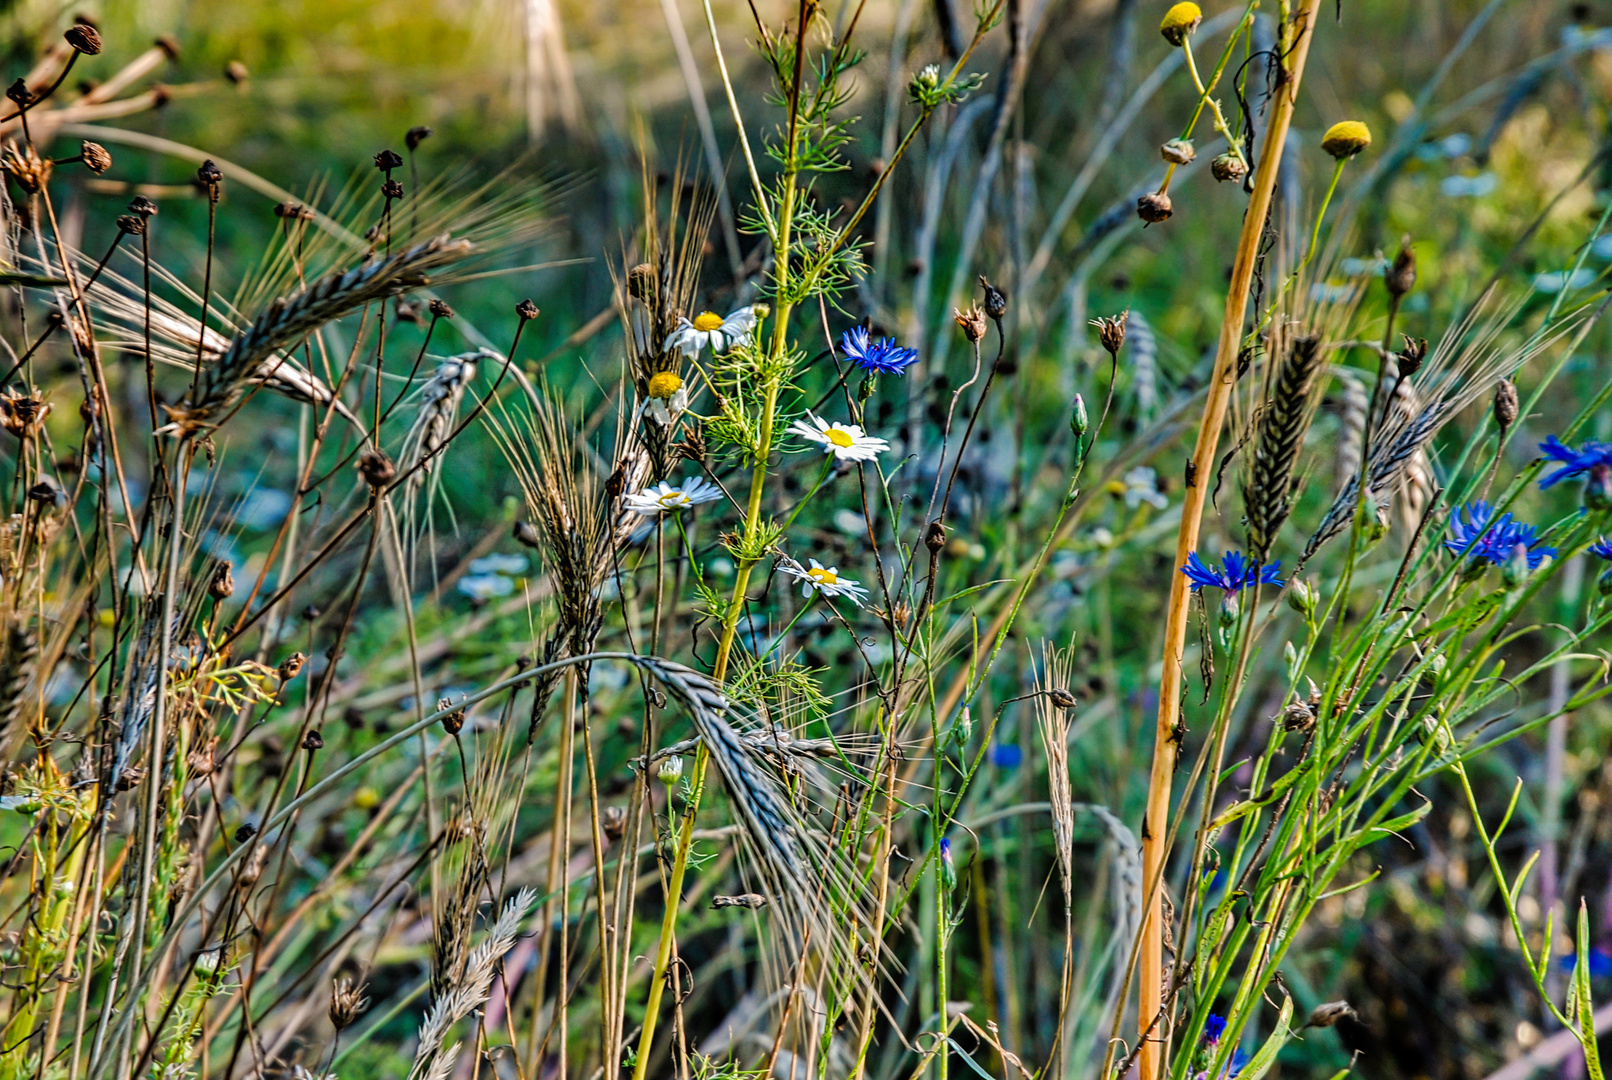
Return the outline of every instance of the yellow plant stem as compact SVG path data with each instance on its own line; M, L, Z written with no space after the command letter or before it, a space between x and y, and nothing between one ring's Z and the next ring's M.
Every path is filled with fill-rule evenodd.
M1312 36L1320 0L1302 0L1296 19L1288 25L1297 39L1282 53L1291 57L1291 68L1276 95L1234 262L1213 372L1192 459L1195 482L1187 486L1178 533L1174 567L1182 566L1198 546L1202 511L1231 394L1254 267ZM1167 1029L1154 1021L1162 1006L1163 939L1162 882L1166 858L1172 780L1179 748L1178 722L1182 697L1182 667L1189 611L1189 584L1184 575L1172 571L1155 736L1147 803L1142 825L1143 878L1147 892L1144 903L1138 975L1139 1030L1144 1035L1137 1062L1142 1080L1161 1077Z

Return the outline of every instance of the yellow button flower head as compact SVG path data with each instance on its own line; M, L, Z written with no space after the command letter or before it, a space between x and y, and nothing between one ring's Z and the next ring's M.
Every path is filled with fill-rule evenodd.
M1198 4L1187 1L1175 4L1168 10L1160 24L1160 32L1171 45L1181 46L1186 38L1196 31L1203 19L1202 11Z
M648 382L648 394L651 398L660 399L671 399L683 386L683 381L677 373L669 371L663 371L651 376Z
M1364 123L1350 120L1338 122L1328 129L1321 142L1322 149L1336 159L1343 159L1355 156L1369 146L1372 140L1370 131Z

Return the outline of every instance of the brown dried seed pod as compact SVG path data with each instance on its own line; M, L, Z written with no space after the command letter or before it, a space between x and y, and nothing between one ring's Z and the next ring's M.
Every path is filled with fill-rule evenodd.
M528 298L518 303L515 310L518 317L524 321L529 321L538 317L540 310L532 299Z
M375 154L373 159L376 167L384 173L400 167L404 164L403 158L394 151L389 149L385 149Z
M228 598L233 594L235 587L232 574L232 565L228 560L219 562L208 584L208 590L209 596L216 601L221 601Z
M1163 222L1173 215L1173 204L1167 193L1157 191L1145 194L1138 200L1137 209L1138 216L1148 224Z
M278 677L282 683L289 681L298 675L306 662L306 655L300 652L296 652L282 662L277 670Z
M345 978L334 981L328 1015L333 1026L339 1031L349 1027L369 1006L370 1000L364 993L366 987L362 984L355 985L350 979Z
M431 315L436 318L445 318L450 319L454 317L454 311L450 306L440 299L433 299L429 301L428 310Z
M111 168L113 163L113 157L105 147L97 143L85 140L81 145L81 160L86 167L98 175L103 174Z
M601 814L601 825L606 836L613 841L621 838L625 833L627 814L625 808L618 806L609 806L604 808Z
M237 86L245 85L250 76L248 68L239 60L230 60L224 68L224 76L228 81Z
M1071 692L1061 687L1056 687L1048 691L1048 697L1052 704L1058 708L1066 710L1076 708L1077 700Z
M1410 238L1407 234L1402 239L1401 249L1391 265L1386 270L1384 276L1385 285L1390 295L1396 298L1401 297L1410 291L1414 286L1417 275L1416 259L1410 242Z
M1493 405L1493 412L1496 423L1503 433L1518 419L1520 405L1517 388L1510 379L1501 379L1496 388Z
M970 305L967 309L959 310L954 308L954 321L962 330L966 338L972 343L976 344L982 340L986 333L985 312L978 305Z
M409 128L405 136L405 144L408 150L412 152L417 149L421 142L433 134L433 129L428 126L420 125Z
M978 280L984 291L984 298L983 309L986 315L994 321L1000 321L1006 314L1008 303L1006 295L981 275Z
M102 50L103 45L102 40L96 28L80 21L63 33L64 39L75 51L87 55L98 55Z
M1239 182L1247 175L1247 165L1240 156L1228 151L1213 158L1210 165L1212 175L1217 181L1224 182L1232 181Z
M360 456L355 466L367 485L373 489L383 488L396 477L396 467L384 452L373 448L368 448Z
M1129 315L1127 310L1114 317L1100 317L1090 321L1090 325L1098 329L1100 343L1105 350L1116 359L1125 341Z

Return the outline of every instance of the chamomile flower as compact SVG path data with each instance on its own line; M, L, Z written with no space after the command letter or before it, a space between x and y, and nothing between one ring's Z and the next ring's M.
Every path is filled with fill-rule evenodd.
M722 491L717 485L702 477L685 478L677 487L664 482L625 497L626 508L642 515L652 517L665 513L674 513L686 508L714 501L722 497Z
M663 371L655 374L648 379L646 411L662 426L669 427L687 410L689 399L688 391L681 376L672 371Z
M675 348L692 358L708 347L715 353L722 353L748 338L757 321L754 307L747 306L729 313L725 318L710 311L702 312L693 319L681 319L678 326L666 339L664 349L669 351Z
M1145 502L1156 509L1162 510L1168 508L1169 499L1158 490L1156 473L1154 469L1144 466L1139 466L1127 472L1124 477L1122 494L1126 506L1131 509L1135 509Z
M825 421L808 411L805 419L795 421L790 427L790 432L822 446L825 453L832 453L838 461L869 461L890 448L886 440L868 436L859 425Z
M837 567L824 567L815 558L809 559L810 567L803 567L792 560L786 559L779 564L784 572L802 582L802 595L809 598L815 591L829 598L847 597L860 607L868 595L868 591L857 582L839 575Z

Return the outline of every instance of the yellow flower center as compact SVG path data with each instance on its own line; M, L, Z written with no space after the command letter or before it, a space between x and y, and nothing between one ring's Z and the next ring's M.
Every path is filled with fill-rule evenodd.
M838 582L837 574L833 571L819 567L812 567L806 573L812 580L820 585L834 585Z
M854 442L852 435L843 429L835 427L827 429L824 434L828 441L841 448L850 448Z
M722 326L724 321L722 317L716 313L707 311L700 314L692 320L692 324L695 329L702 332L710 332L718 329Z
M679 375L670 371L665 371L653 375L648 382L648 393L651 398L662 399L670 399L683 385L683 381Z
M691 501L687 495L680 490L676 490L663 495L659 499L661 506L665 508L675 508L686 504Z

